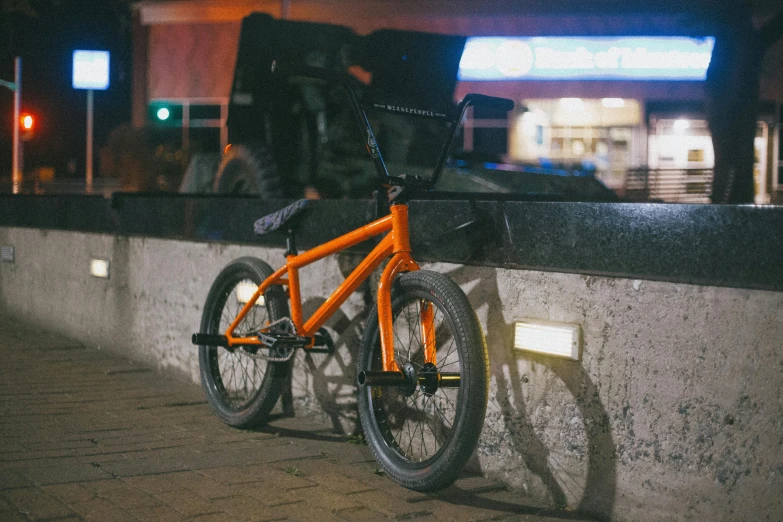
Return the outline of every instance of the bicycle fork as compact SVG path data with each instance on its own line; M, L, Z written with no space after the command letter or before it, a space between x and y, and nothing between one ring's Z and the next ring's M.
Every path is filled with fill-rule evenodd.
M381 347L381 355L383 371L360 371L357 377L358 385L363 386L412 386L421 385L425 392L440 387L459 387L460 378L458 373L451 374L439 373L436 367L436 335L434 323L434 311L430 302L420 301L419 309L424 356L424 366L418 373L412 368L399 368L394 357L394 338L391 290L394 279L400 273L419 270L418 264L412 259L408 226L408 206L404 204L396 204L391 206L393 224L392 237L394 245L393 256L383 271L378 288L377 305Z

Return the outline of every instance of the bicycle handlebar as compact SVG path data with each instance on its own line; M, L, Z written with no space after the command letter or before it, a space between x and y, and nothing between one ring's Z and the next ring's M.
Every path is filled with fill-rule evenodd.
M347 93L351 107L358 124L363 130L366 137L365 145L375 165L378 176L384 186L399 185L405 185L410 182L403 178L390 176L383 159L366 113L361 106L347 74L319 67L295 64L288 64L282 65L273 60L271 67L271 73L291 77L295 76L319 80L340 85ZM433 173L430 181L417 180L417 184L428 190L434 189L444 168L459 125L468 107L473 105L506 112L514 108L514 102L508 99L474 93L470 93L465 96L458 106L454 119L450 120L451 129Z
M500 111L507 112L513 109L514 105L513 101L509 99L473 93L465 95L464 101L469 99L469 105L481 106L490 109L494 109Z

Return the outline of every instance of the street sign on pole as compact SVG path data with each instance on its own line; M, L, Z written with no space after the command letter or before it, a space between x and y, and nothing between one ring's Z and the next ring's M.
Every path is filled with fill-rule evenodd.
M108 51L75 50L73 54L73 89L87 89L87 128L86 161L86 193L92 193L93 169L93 90L106 90L109 85L109 62L110 56Z

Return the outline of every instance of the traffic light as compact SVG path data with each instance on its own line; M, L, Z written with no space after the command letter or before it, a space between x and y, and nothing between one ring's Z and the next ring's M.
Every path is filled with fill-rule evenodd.
M23 141L28 141L33 138L35 130L36 124L35 119L33 115L29 113L24 113L20 115L19 127L20 131L20 139Z
M183 108L182 104L172 103L165 100L153 100L148 107L148 117L151 124L157 127L178 127L182 125L183 115Z

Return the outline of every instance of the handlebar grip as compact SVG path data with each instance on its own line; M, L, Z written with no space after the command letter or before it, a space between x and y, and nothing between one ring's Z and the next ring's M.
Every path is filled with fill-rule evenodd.
M502 111L507 112L513 109L514 105L513 101L509 99L473 93L466 95L470 104L476 106L480 106L492 109L496 109Z

